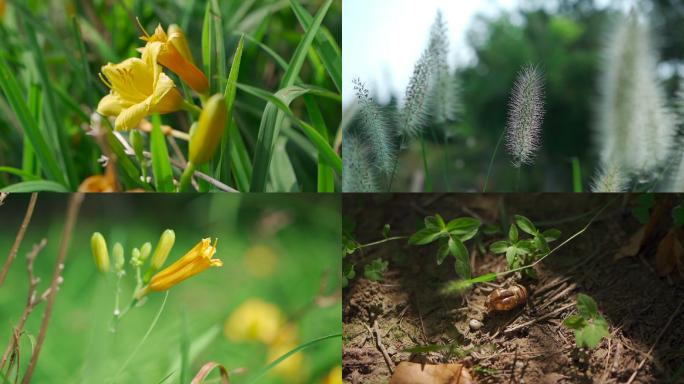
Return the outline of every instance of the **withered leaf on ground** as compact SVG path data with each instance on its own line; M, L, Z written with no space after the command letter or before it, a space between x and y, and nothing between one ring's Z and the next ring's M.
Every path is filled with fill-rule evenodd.
M656 270L659 276L665 276L674 272L677 267L681 275L682 270L681 266L684 265L684 247L682 247L681 240L684 236L684 230L677 228L671 228L666 235L659 243L656 253Z
M457 363L445 364L424 364L409 362L401 362L396 368L389 384L471 384L475 383L467 369L462 365Z
M656 203L648 223L642 227L630 237L626 244L623 245L614 256L614 260L618 260L625 257L631 257L635 256L648 244L653 241L665 232L665 228L671 223L666 222L672 209L672 202L666 199L658 199Z

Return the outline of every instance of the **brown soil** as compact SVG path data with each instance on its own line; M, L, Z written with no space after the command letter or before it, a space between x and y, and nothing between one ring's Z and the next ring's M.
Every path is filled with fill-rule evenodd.
M447 297L439 293L445 282L456 278L452 257L439 266L435 263L435 246L409 246L402 240L367 248L348 257L357 265L357 276L344 291L343 325L344 339L343 369L345 383L387 383L390 376L389 366L406 360L436 363L459 362L469 367L480 383L626 383L644 359L633 383L684 382L680 372L684 371L684 307L673 318L673 314L684 299L684 283L676 276L660 277L655 273L652 246L638 256L614 260L613 256L641 226L630 212L630 198L587 194L491 195L345 195L343 199L344 216L355 223L354 235L359 242L366 243L380 239L383 225L389 222L394 236L414 233L424 216L439 213L447 220L466 215L476 215L489 224L500 223L503 215L524 214L541 227L562 229L562 241L582 228L592 216L585 214L613 201L587 231L547 258L537 268L539 280L524 280L514 274L498 281L479 285L462 297ZM575 312L574 299L579 291L592 296L610 325L610 335L594 350L576 348L573 333L562 325L563 319ZM530 290L527 305L509 313L488 315L483 305L487 294L497 287L510 285L515 282L523 283ZM474 275L506 270L505 257L480 252L473 242L468 242ZM378 257L391 262L382 282L373 282L364 278L362 265ZM414 355L403 351L414 346L455 344L460 348L454 352L443 351ZM386 362L373 331L374 324L381 337L381 344L392 362ZM484 322L482 329L474 331L468 326L471 318ZM482 238L485 245L502 236L486 237ZM671 319L671 324L656 343L658 336Z

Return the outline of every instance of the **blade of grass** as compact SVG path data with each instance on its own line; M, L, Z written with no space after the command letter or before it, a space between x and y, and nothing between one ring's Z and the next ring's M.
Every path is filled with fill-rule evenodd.
M276 142L273 155L274 160L271 164L270 169L270 188L267 188L266 192L286 192L290 193L299 192L296 175L294 169L287 152L287 141L284 137L280 137Z
M66 186L67 182L52 152L48 146L36 120L33 118L25 102L18 82L12 71L8 66L4 58L0 54L0 86L22 127L26 136L31 143L42 168L49 179L56 181Z
M580 161L577 157L573 157L572 160L573 187L573 191L577 193L581 193L583 191L581 171Z
M213 94L215 80L213 67L215 66L214 62L213 47L214 43L212 34L213 28L212 4L210 0L206 4L202 32L202 52L203 64L205 73L208 77L210 88Z
M322 61L335 86L339 92L341 92L342 72L341 50L327 28L322 26L316 36L314 43L314 47ZM297 0L290 0L290 4L299 22L305 31L310 28L313 18Z
M24 170L12 167L6 166L0 166L0 172L8 173L11 174L22 177L24 181L33 181L40 180L40 178L30 172L28 172Z
M216 83L217 87L216 90L220 90L224 88L224 83L226 80L226 59L224 38L223 17L219 5L218 0L211 0L213 11L212 13L215 15L215 19L213 23L214 29L214 37L216 52L216 67L217 71L216 76Z
M241 135L234 119L232 120L229 126L228 132L229 154L231 161L231 166L238 189L242 192L248 192L250 187L250 181L252 178L252 168L249 155Z
M165 137L161 130L161 119L158 114L152 116L151 144L150 142L155 187L158 192L175 192L173 177L173 173L170 162Z
M42 95L40 87L36 84L31 84L29 91L29 104L30 112L36 122L40 125L42 113ZM22 167L23 171L33 175L39 174L36 170L35 152L29 140L23 140ZM23 181L27 181L26 176Z
M69 143L63 122L58 113L53 88L54 82L49 78L43 54L43 49L39 44L35 31L31 23L23 22L31 53L31 57L34 65L37 70L43 93L44 104L43 108L44 112L44 121L46 126L56 142L56 147L53 149L62 163L68 184L74 189L78 184L75 167L69 147Z
M308 111L309 117L317 131L328 143L330 142L327 128L322 114L312 96L306 94L303 98ZM335 182L333 170L327 165L322 162L320 157L317 166L317 192L335 192Z
M295 116L288 106L291 100L285 103L281 96L275 95L261 89L243 84L238 84L238 88L241 90L268 101L270 106L274 106L286 115L300 127L318 150L321 155L321 160L334 169L339 174L341 174L342 165L342 161L325 138L320 135L315 128ZM308 90L300 87L291 87L280 91L290 90L301 95L307 94Z
M107 118L103 117L102 120L106 125L101 127L105 131L104 135L110 149L116 157L118 165L123 172L121 172L122 179L126 186L133 186L147 190L152 190L151 186L146 182L142 182L140 172L137 166L129 157L123 145L114 133L111 123Z
M81 70L83 74L83 89L86 95L87 100L92 104L95 102L94 97L91 86L92 82L92 77L88 63L85 45L82 38L81 29L77 19L74 15L71 20L72 31L79 50L79 54L81 59Z
M26 181L17 183L6 187L0 190L0 192L11 193L17 193L38 192L40 191L65 193L70 192L65 186L59 183L53 181L45 180L34 180L30 181Z
M304 343L289 351L272 362L265 367L258 371L256 375L248 381L248 384L256 383L275 367L283 361L292 355L302 350L324 341L335 338L342 337L342 333L336 333L338 334L333 334L314 339L308 342Z
M250 191L255 192L264 192L274 148L280 129L285 117L285 112L279 110L274 104L269 102L264 109L258 134L254 159L254 166ZM286 101L287 106L293 99L303 94L300 90L295 90L291 88L296 80L303 65L308 50L333 0L326 0L319 10L309 29L304 35L294 53L287 70L282 79L280 85L281 89L275 94Z

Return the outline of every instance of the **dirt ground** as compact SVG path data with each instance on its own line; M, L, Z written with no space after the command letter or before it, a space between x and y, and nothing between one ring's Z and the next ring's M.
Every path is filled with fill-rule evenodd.
M654 268L653 249L646 248L639 256L614 260L615 254L641 226L629 210L634 198L591 194L461 195L346 195L342 199L345 218L355 223L354 236L361 244L382 239L382 227L389 222L393 235L409 235L416 231L425 216L439 213L447 220L466 215L480 217L485 223L498 224L503 218L522 213L543 229L554 227L562 230L561 242L583 227L597 209L613 201L587 231L547 258L537 267L538 281L522 280L514 274L503 280L478 285L462 297L447 297L439 293L445 282L456 278L452 257L439 266L435 262L435 246L409 246L402 240L367 248L348 257L359 266L379 257L390 262L382 282L373 282L363 277L363 267L357 267L357 275L344 291L343 324L344 335L343 376L346 383L387 383L390 377L390 367L404 361L439 363L458 362L466 365L479 383L626 383L637 370L633 383L684 383L684 308L672 316L684 298L684 282L675 275L659 277ZM563 319L575 312L575 297L580 291L596 299L600 311L610 324L610 335L594 350L576 348L573 332L562 325ZM523 282L530 289L527 306L504 314L488 315L483 304L487 294L497 287L514 283ZM469 241L473 275L507 270L504 256L480 251ZM412 354L403 351L413 347L433 344L458 346L457 350ZM474 318L485 324L479 330L471 330L469 323ZM502 236L483 237L485 246ZM374 328L380 337L380 349Z

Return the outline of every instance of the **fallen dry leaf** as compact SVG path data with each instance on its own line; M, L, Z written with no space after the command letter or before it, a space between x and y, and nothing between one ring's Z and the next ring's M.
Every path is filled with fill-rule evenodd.
M643 243L644 238L646 231L646 226L642 226L638 231L631 236L626 244L618 250L618 251L614 256L614 260L618 260L625 257L631 257L637 255L640 250Z
M637 255L644 247L644 246L652 241L664 232L663 227L667 228L669 214L672 209L672 203L667 199L658 199L654 207L648 223L642 227L630 237L627 243L622 247L618 251L614 256L614 260L618 260L625 257L632 257Z
M447 364L424 364L409 362L401 362L396 368L390 380L389 384L471 384L475 383L467 369L463 365L455 363Z
M671 274L676 268L681 272L680 266L684 264L684 248L679 240L682 238L682 229L673 228L668 231L666 236L661 240L658 246L655 257L656 259L656 270L659 276L665 276Z

